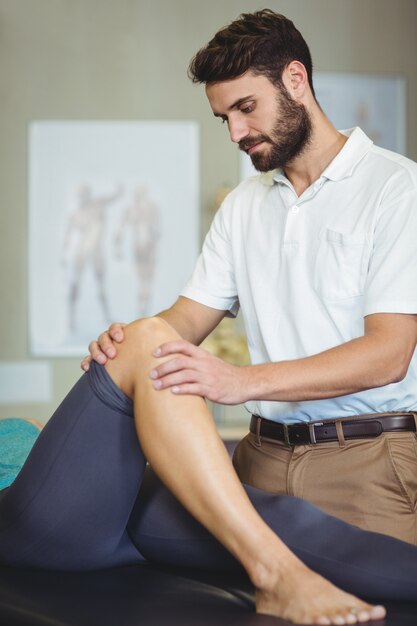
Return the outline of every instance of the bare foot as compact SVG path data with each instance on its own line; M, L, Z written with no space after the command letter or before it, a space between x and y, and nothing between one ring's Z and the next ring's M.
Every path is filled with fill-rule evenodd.
M293 567L283 575L279 574L274 585L270 580L267 586L257 590L256 599L257 612L274 615L301 624L341 625L361 623L384 618L386 614L385 608L381 606L372 606L339 589L319 575L311 571L300 562L296 562L296 567Z

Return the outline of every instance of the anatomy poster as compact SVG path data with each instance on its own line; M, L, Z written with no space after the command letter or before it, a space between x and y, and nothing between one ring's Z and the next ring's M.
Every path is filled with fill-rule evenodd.
M87 344L114 321L128 322L139 317L149 316L171 305L190 276L199 251L198 126L193 122L35 122L31 124L29 136L29 262L30 340L33 355L80 356L86 353Z

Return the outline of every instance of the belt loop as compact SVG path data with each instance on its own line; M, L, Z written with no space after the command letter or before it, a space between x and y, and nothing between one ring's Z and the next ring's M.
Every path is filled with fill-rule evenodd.
M340 420L336 420L335 423L336 431L339 443L339 447L342 448L346 446L345 438L344 435L342 422Z
M417 412L411 412L412 415L414 419L416 428L416 433L417 431Z
M288 424L285 422L282 423L284 435L284 441L287 446L291 446L289 435L289 433Z
M261 417L257 417L256 423L255 444L259 447L261 447L262 444L260 436L261 422Z

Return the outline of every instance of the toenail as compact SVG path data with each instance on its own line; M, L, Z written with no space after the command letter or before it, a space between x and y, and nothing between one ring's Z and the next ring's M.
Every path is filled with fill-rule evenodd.
M372 609L371 614L372 612L372 615L376 614L377 617L382 618L386 615L386 610L384 606L382 605L375 605Z

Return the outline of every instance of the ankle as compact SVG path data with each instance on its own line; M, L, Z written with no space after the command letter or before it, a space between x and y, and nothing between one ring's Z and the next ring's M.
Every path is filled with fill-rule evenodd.
M254 565L249 574L252 583L258 591L267 591L277 587L281 579L282 575L281 571L279 567L273 567L262 562L256 562Z
M284 546L280 546L278 550L271 550L259 551L254 560L248 567L248 572L252 582L256 589L267 592L276 590L283 580L298 574L298 570L304 567L302 563Z

